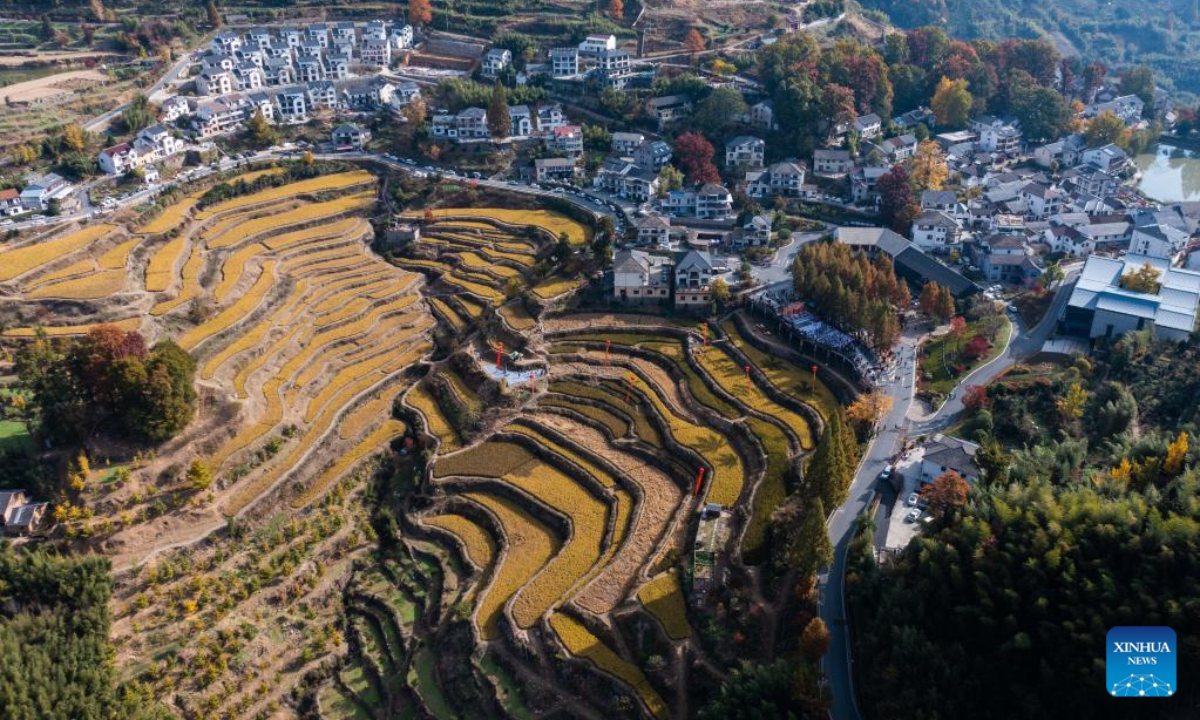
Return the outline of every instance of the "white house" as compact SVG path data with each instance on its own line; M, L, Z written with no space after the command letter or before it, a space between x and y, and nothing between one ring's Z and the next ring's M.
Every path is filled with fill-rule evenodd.
M581 126L571 125L565 125L556 128L546 135L546 144L551 151L561 153L572 157L582 154L584 148L582 130Z
M650 214L637 220L635 224L637 231L637 240L639 244L653 246L664 246L668 244L672 230L670 218L655 214Z
M792 198L797 198L802 196L805 176L805 168L800 163L792 161L776 163L760 171L748 171L745 177L747 194L751 197L758 199L777 197Z
M612 152L620 156L631 156L637 148L641 146L645 141L645 137L642 133L630 132L618 132L611 133L611 146Z
M959 246L961 241L961 228L959 222L944 211L936 210L928 210L921 213L912 221L912 237L913 243L923 250L930 252L946 252Z
M0 215L7 216L12 216L22 213L24 209L21 202L20 193L15 189L8 189L0 190Z
M231 74L226 71L220 71L218 72L207 72L203 73L196 78L196 85L198 92L202 95L225 95L233 92L234 86L234 80Z
M615 35L589 35L578 46L578 53L588 55L597 55L606 50L615 50L617 46L617 41Z
M769 130L775 130L779 128L775 118L773 103L770 101L763 101L751 106L748 119L750 124L757 128Z
M910 134L906 134L891 138L882 142L880 146L884 153L891 162L901 162L913 157L919 144L919 142L915 136Z
M387 68L391 63L392 44L385 38L367 38L362 43L360 47L360 56L363 64Z
M160 106L160 113L159 118L160 122L172 122L189 113L191 110L189 102L187 98L180 96L171 96L164 101Z
M1118 146L1111 143L1100 147L1088 149L1083 152L1081 157L1083 163L1091 165L1107 173L1114 174L1123 169L1129 162L1129 158L1126 152Z
M619 301L640 304L646 303L665 304L669 301L671 293L671 259L660 255L654 255L644 251L628 249L618 251L613 259L613 298Z
M73 193L75 189L73 185L60 176L54 173L48 173L37 178L25 186L20 195L21 202L24 207L33 211L43 211L47 209L52 201L62 199Z
M672 151L669 145L661 140L653 140L642 143L633 153L633 160L637 165L657 171L669 163L672 157Z
M814 163L813 170L816 175L829 176L843 175L849 171L852 166L852 161L848 150L830 149L816 149L814 153Z
M970 483L975 483L981 475L975 458L980 446L974 443L941 434L937 434L923 445L923 453L920 471L920 478L923 484L931 484L942 474L953 471Z
M309 103L307 94L303 89L294 88L280 92L275 99L280 122L288 124L302 124L308 122L308 115Z
M725 166L729 168L744 170L761 168L764 162L765 150L765 141L760 138L749 136L737 136L726 142Z
M878 115L873 113L855 118L852 124L853 129L864 139L872 139L882 134L882 118Z
M667 96L651 98L646 103L647 111L658 123L660 127L667 125L689 115L692 111L693 105L690 96L677 94Z
M483 57L481 67L482 75L493 78L512 65L512 54L509 49L494 48L487 51Z
M552 180L570 180L579 174L580 170L573 158L539 158L534 161L534 179L538 182L544 182Z
M1105 112L1114 114L1128 125L1137 124L1142 118L1144 110L1144 102L1136 95L1126 95L1104 102L1089 105L1083 112L1084 118L1093 118Z
M141 165L142 161L140 154L130 143L121 143L105 149L100 152L98 157L99 165L103 172L110 175L121 175Z
M334 129L331 136L334 146L339 150L361 150L371 138L370 131L356 124L350 123L345 123Z
M1169 225L1158 223L1133 226L1128 252L1134 254L1155 258L1164 259L1169 261L1184 250L1187 245L1189 237L1187 233Z
M413 27L407 23L393 28L389 36L389 40L394 51L400 51L409 49L413 46L414 38Z

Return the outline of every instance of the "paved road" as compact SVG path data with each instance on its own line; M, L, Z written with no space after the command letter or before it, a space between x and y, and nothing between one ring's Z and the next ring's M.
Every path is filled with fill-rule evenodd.
M827 524L834 551L834 559L827 573L820 581L820 615L829 627L831 635L830 647L822 663L832 694L831 717L835 720L861 720L853 685L853 661L849 645L849 629L846 621L844 583L846 559L856 520L868 506L874 494L876 478L898 451L907 437L932 433L952 425L962 411L962 390L967 385L986 383L1016 363L1037 353L1053 333L1058 317L1069 297L1079 270L1076 266L1067 271L1046 314L1035 328L1025 331L1018 321L1014 323L1008 346L998 357L961 381L943 407L931 415L914 420L909 418L915 390L916 368L915 352L918 336L910 331L905 333L898 348L898 361L893 375L881 388L892 400L892 407L884 420L877 425L877 434L868 446L854 479L846 502L831 515Z
M906 417L912 400L915 375L915 349L918 335L912 333L902 336L894 376L881 388L892 400L892 408L879 426L879 431L867 448L846 500L828 519L827 526L834 549L834 559L827 573L820 578L820 615L830 629L830 646L822 662L832 695L831 713L834 720L858 720L860 716L854 694L844 593L845 563L856 519L866 510L873 496L876 478L897 451L904 438Z
M817 240L833 228L828 228L819 232L804 233L794 236L784 245L777 249L768 265L764 266L752 266L752 274L756 280L759 287L791 282L791 267L794 257L804 244Z

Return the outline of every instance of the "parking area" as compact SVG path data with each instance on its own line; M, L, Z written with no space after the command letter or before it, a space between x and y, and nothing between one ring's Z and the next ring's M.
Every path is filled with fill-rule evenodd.
M919 446L904 453L895 463L893 472L897 473L901 479L900 490L887 523L887 531L884 547L895 550L903 549L924 526L924 520L927 516L915 502L915 496L920 490L920 469L925 450Z

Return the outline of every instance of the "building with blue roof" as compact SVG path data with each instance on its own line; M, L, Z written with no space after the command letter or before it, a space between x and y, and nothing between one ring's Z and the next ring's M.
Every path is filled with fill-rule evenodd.
M1200 272L1172 267L1166 259L1130 253L1120 259L1093 255L1089 257L1067 303L1062 320L1063 331L1067 334L1093 339L1101 337L1118 337L1127 332L1151 328L1156 338L1183 342L1196 328L1197 311L1200 306ZM1121 278L1140 269L1148 264L1159 272L1159 287L1156 292L1146 293L1121 287Z

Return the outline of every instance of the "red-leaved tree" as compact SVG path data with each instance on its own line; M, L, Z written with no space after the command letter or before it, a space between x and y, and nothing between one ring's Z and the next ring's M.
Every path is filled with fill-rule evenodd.
M983 335L976 335L968 342L962 352L963 356L969 360L975 360L985 355L991 346L991 344Z
M969 484L956 472L952 470L939 475L932 484L925 486L920 492L921 498L927 505L930 514L939 519L956 512L965 505L969 491Z
M676 143L676 152L679 165L684 171L689 182L698 184L712 182L716 182L720 180L719 172L713 162L715 151L711 142L702 135L695 132L689 132L678 136Z
M986 387L982 385L971 385L964 390L963 405L968 411L973 412L988 406L990 400L988 396Z
M880 197L880 212L893 231L907 236L911 229L912 221L918 210L918 205L911 185L908 171L898 164L890 171L878 178L877 187Z

